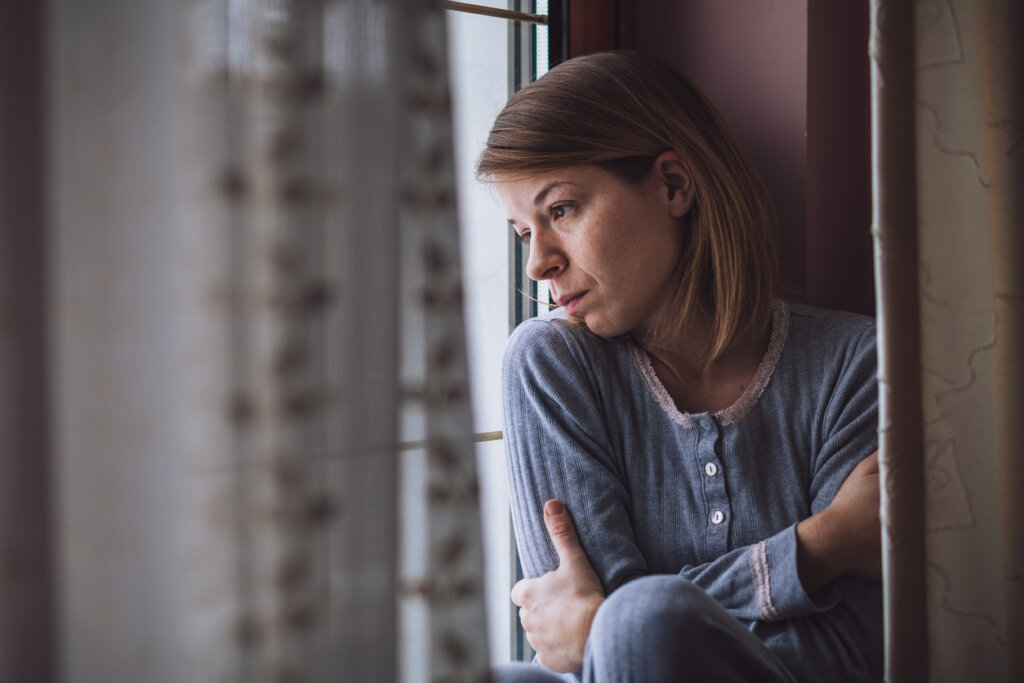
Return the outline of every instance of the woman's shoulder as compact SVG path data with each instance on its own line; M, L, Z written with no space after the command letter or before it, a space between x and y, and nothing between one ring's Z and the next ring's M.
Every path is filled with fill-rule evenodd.
M789 335L791 342L801 345L806 344L834 352L842 347L860 348L866 351L874 351L876 335L876 323L873 317L851 312L819 308L797 303L789 303Z
M544 374L555 372L559 374L576 371L599 372L601 368L617 365L627 354L625 341L603 339L581 326L570 322L561 308L521 322L512 333L505 348L504 363L506 373L520 369L526 369Z
M526 320L519 324L510 336L506 348L506 358L510 355L549 350L552 346L560 348L599 348L607 346L610 342L597 336L584 327L569 321L563 308L559 308Z
M797 390L804 396L818 395L826 404L841 403L850 399L850 395L866 391L864 402L874 402L868 395L874 395L877 374L876 325L872 317L854 313L822 309L799 304L790 304L790 331L781 363L781 374L788 389Z
M512 347L531 341L562 336L565 331L574 326L568 320L564 309L558 308L553 310L525 320L516 327L510 336L508 346Z

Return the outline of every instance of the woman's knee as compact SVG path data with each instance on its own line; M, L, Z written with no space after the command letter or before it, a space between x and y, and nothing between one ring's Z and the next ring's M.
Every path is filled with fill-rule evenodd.
M676 576L654 576L635 580L613 592L602 605L595 618L587 644L584 679L591 682L618 681L663 681L678 680L684 671L688 680L745 681L793 681L791 677L760 640L718 603L693 583Z
M565 683L565 678L539 665L525 662L510 662L496 667L492 672L492 680L496 683Z
M725 610L702 590L691 582L676 576L645 576L620 587L607 598L596 615L590 634L591 645L604 649L616 649L624 645L657 648L668 646L677 647L683 642L689 647L699 647L702 637L714 631L715 622L721 618L731 619Z

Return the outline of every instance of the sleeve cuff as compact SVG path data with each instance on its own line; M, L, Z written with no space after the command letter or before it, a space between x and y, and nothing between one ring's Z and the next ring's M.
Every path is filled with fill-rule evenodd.
M843 596L834 582L811 597L804 590L799 578L797 563L796 525L794 524L775 536L750 546L749 559L754 586L756 604L761 619L765 621L775 621L827 611L837 604Z

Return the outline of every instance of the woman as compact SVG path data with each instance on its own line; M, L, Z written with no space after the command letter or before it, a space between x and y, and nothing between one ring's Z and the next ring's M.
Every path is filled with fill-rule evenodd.
M737 141L705 98L672 66L639 54L615 51L570 60L513 96L497 118L478 166L478 177L492 183L516 233L529 244L528 275L548 282L560 309L520 325L508 344L504 372L506 434L516 536L526 575L511 594L540 666L509 667L500 674L508 680L559 680L551 671L597 681L880 681L882 646L874 324L867 318L784 303L778 296L775 215L766 189Z

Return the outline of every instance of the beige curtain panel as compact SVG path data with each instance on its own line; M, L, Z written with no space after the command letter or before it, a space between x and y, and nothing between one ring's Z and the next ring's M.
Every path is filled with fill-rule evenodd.
M872 2L872 28L875 226L880 333L881 447L885 557L888 681L1020 681L1024 679L1024 362L1024 76L1024 6L1014 0L946 0L939 2L888 2Z
M443 9L441 3L406 0L190 0L185 2L52 0L46 3L5 3L0 13L0 172L0 681L124 682L482 680L487 671L481 549L462 319ZM402 440L425 443L417 452L399 453Z

